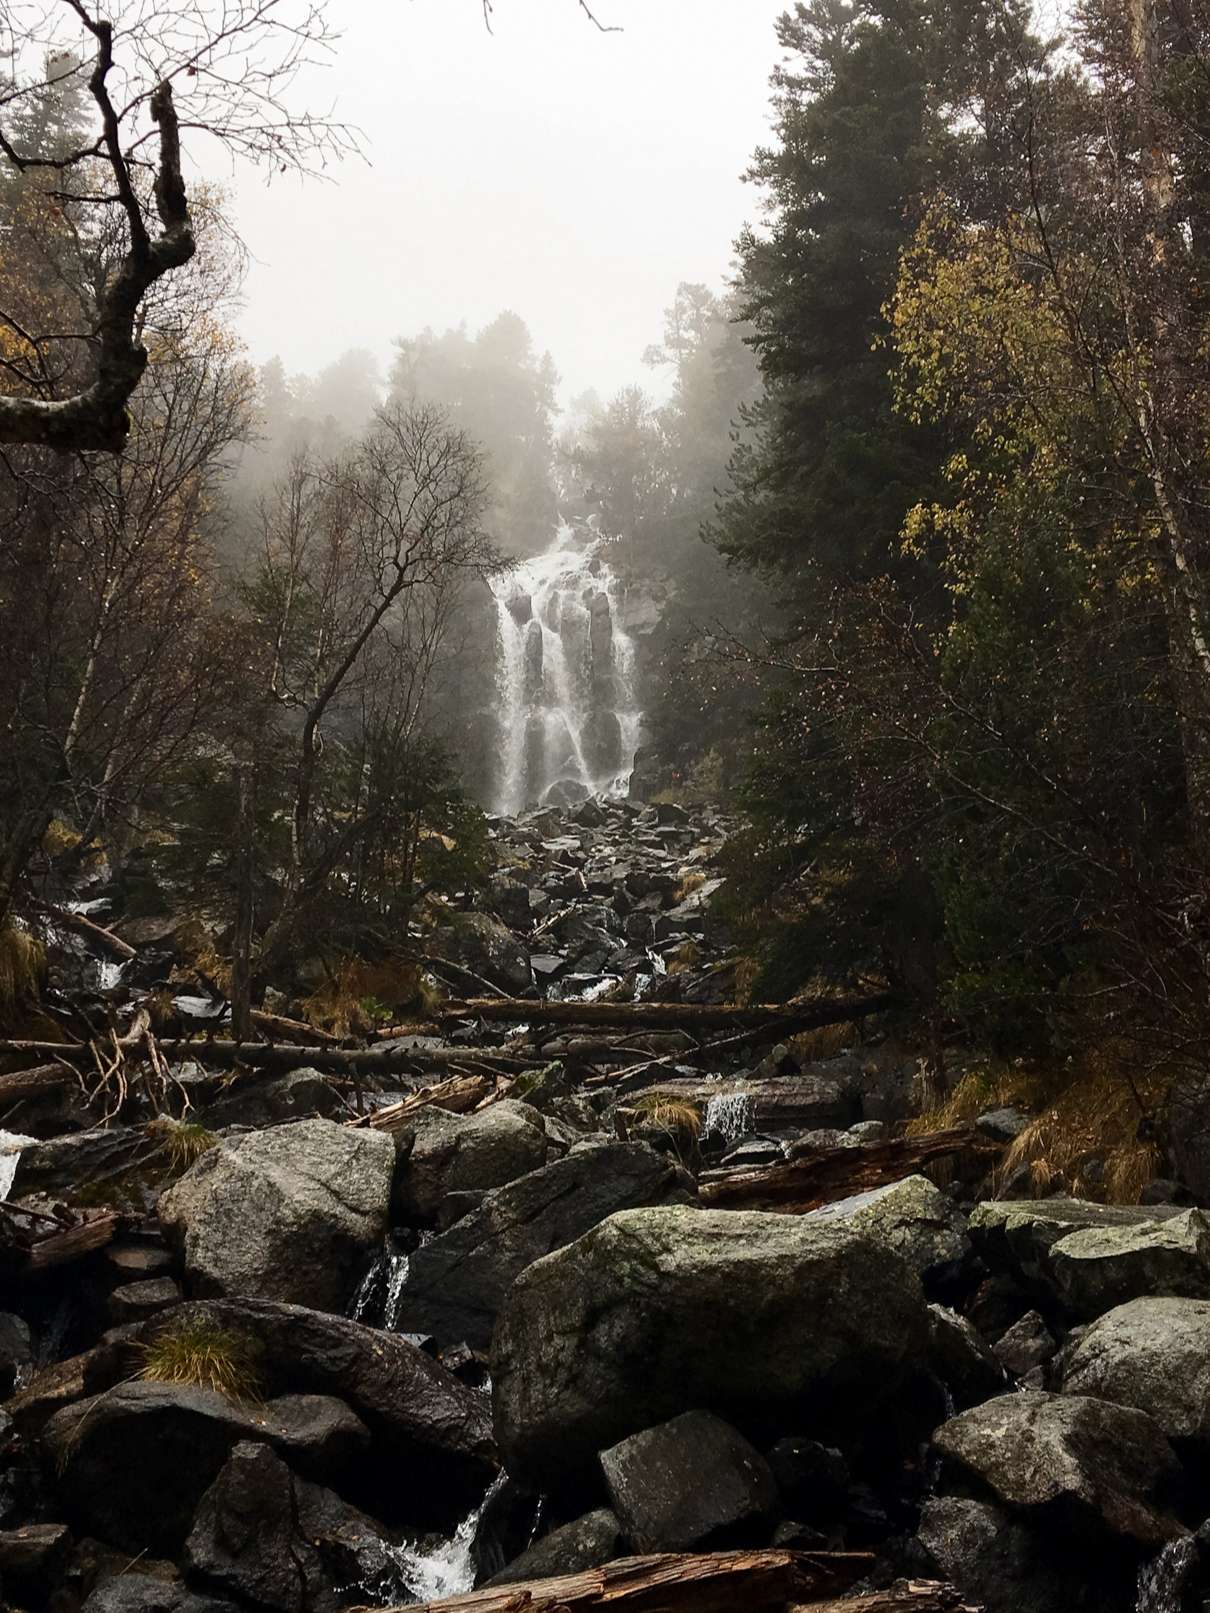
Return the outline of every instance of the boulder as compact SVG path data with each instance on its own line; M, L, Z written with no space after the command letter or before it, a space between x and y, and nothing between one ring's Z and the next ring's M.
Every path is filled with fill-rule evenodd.
M819 1528L835 1524L848 1509L852 1482L847 1462L839 1450L808 1438L790 1436L778 1440L769 1450L767 1460L785 1510L802 1524Z
M0 1531L0 1584L10 1596L19 1598L28 1605L47 1606L67 1564L72 1544L71 1533L65 1525L57 1523L41 1523Z
M526 950L514 934L495 917L483 913L457 914L456 921L432 934L429 941L430 951L435 958L449 962L476 975L507 992L520 995L531 987L532 977Z
M345 1589L382 1565L388 1552L372 1521L319 1487L302 1480L267 1446L249 1442L237 1444L201 1501L185 1547L185 1561L191 1576L265 1613L333 1613L349 1604Z
M269 1299L333 1310L345 1308L370 1252L379 1246L387 1228L395 1152L393 1140L383 1133L312 1118L224 1142L206 1152L158 1202L163 1229L183 1248L187 1283L194 1295Z
M1134 1300L1109 1312L1088 1328L1066 1362L1063 1378L1064 1392L1110 1400L1146 1413L1174 1441L1191 1442L1203 1450L1210 1449L1210 1301L1160 1297Z
M976 1251L993 1270L1005 1271L1045 1289L1054 1288L1049 1254L1055 1243L1076 1232L1092 1229L1130 1229L1153 1225L1182 1213L1176 1206L1113 1206L1072 1199L1014 1201L996 1200L979 1204L969 1219L969 1232Z
M1144 1295L1210 1299L1210 1221L1200 1209L1187 1209L1169 1217L1132 1226L1089 1227L1072 1232L1050 1245L1049 1266L1055 1287L1070 1313L1085 1321Z
M518 1275L535 1261L573 1241L617 1211L637 1206L685 1202L693 1196L692 1183L680 1167L643 1143L587 1143L576 1146L566 1156L486 1195L480 1205L414 1253L401 1294L399 1315L405 1331L433 1333L443 1344L463 1341L477 1348L489 1348L496 1314Z
M965 1409L1002 1392L1005 1387L1005 1373L1002 1364L969 1320L943 1305L933 1303L929 1308L931 1332L930 1357L933 1372L951 1396L955 1406Z
M150 1165L161 1144L145 1128L117 1126L109 1129L99 1128L73 1133L34 1143L20 1152L10 1197L19 1198L37 1193L70 1196L86 1185L114 1182Z
M632 1435L601 1453L600 1461L613 1508L633 1549L640 1553L685 1552L760 1544L778 1519L779 1493L768 1463L741 1433L710 1411L690 1411L660 1425Z
M232 1084L217 1100L203 1105L204 1122L213 1130L234 1126L262 1129L304 1118L333 1116L343 1109L342 1100L330 1077L315 1069L305 1067L275 1076L267 1076L258 1071L255 1080Z
M172 1553L186 1536L197 1503L238 1441L254 1439L285 1449L302 1471L349 1477L370 1445L366 1426L341 1402L327 1397L291 1396L264 1404L240 1403L207 1389L134 1380L58 1411L46 1426L44 1440L55 1461L62 1495L87 1531L110 1544L133 1552Z
M582 1572L602 1565L622 1555L624 1548L621 1526L616 1515L607 1508L601 1508L552 1531L526 1550L503 1570L487 1581L488 1585L497 1586Z
M237 1613L235 1605L227 1600L191 1590L176 1580L165 1580L138 1572L127 1572L108 1577L97 1586L84 1604L81 1613Z
M95 1369L93 1387L119 1382L137 1368L143 1346L165 1328L199 1325L226 1331L246 1340L257 1359L266 1395L339 1396L368 1428L372 1439L370 1458L359 1463L359 1491L383 1478L381 1502L385 1507L397 1496L415 1514L443 1524L464 1514L471 1502L481 1497L497 1468L487 1401L419 1347L403 1338L329 1313L260 1301L204 1301L187 1304L147 1324L133 1341L120 1342ZM415 1470L426 1475L422 1493L409 1494L399 1477Z
M115 1326L144 1320L148 1316L180 1304L182 1297L178 1284L168 1276L120 1285L109 1294L107 1307L110 1320Z
M918 1279L902 1260L839 1222L780 1215L669 1207L620 1212L574 1243L529 1267L515 1283L501 1310L492 1346L494 1411L497 1435L508 1471L542 1486L587 1468L599 1450L687 1410L713 1409L746 1432L801 1413L842 1424L876 1412L928 1358L931 1322Z
M956 1496L931 1496L923 1506L917 1536L933 1560L938 1576L956 1587L963 1597L982 1606L988 1613L1107 1613L1111 1606L1118 1613L1119 1603L1106 1600L1111 1590L1084 1551L1076 1561L1062 1561L1061 1546L1051 1533L984 1501ZM1126 1594L1119 1613L1134 1608L1134 1576L1115 1560L1116 1591Z
M1015 1377L1021 1377L1051 1360L1059 1346L1038 1311L1029 1311L1008 1329L993 1347L995 1357L1005 1371Z
M1091 1397L1025 1391L1003 1395L963 1413L944 1424L934 1435L935 1448L950 1468L981 1483L1002 1505L1036 1515L1045 1509L1055 1530L1069 1529L1084 1537L1122 1536L1146 1547L1157 1546L1182 1532L1167 1508L1180 1480L1180 1468L1165 1434L1151 1418L1136 1410Z
M471 1115L456 1115L432 1107L422 1108L395 1136L397 1163L392 1202L392 1214L399 1220L435 1221L447 1192L479 1191L503 1186L547 1163L548 1140L540 1113L527 1104L507 1098Z
M977 1132L993 1141L1006 1144L1010 1143L1025 1130L1030 1121L1030 1117L1019 1110L1009 1107L983 1113L976 1117L974 1125Z
M810 1219L843 1221L875 1241L895 1251L922 1277L928 1272L957 1263L971 1252L963 1214L952 1201L924 1176L914 1175L824 1206L810 1213Z

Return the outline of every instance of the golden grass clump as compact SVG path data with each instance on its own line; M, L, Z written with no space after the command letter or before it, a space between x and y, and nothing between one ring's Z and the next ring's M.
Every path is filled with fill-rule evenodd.
M192 1319L172 1325L143 1346L143 1364L138 1375L144 1380L209 1389L234 1400L255 1401L261 1398L262 1385L256 1350L250 1340L204 1319Z
M440 995L414 960L372 963L347 955L327 968L325 981L302 1002L304 1016L311 1025L339 1036L363 1035L394 1020L402 1012L429 1014L440 1004Z
M43 834L42 847L47 856L53 859L73 850L80 844L82 836L61 818L52 818Z
M191 960L192 967L197 973L213 983L225 996L230 994L232 979L232 963L218 952L212 941L207 937L198 943Z
M46 974L46 949L43 942L22 928L10 924L0 928L0 1018L10 1018L16 1010L37 1004Z
M907 1126L908 1136L916 1136L971 1123L982 1113L999 1108L1014 1107L1028 1112L1038 1109L1047 1099L1054 1087L1037 1069L1020 1063L1014 1063L997 1067L981 1066L966 1071L955 1084L942 1104L911 1119Z
M182 1121L162 1114L148 1124L147 1131L160 1140L167 1153L172 1174L178 1175L189 1169L201 1155L216 1146L219 1140L216 1134L199 1123Z
M675 892L675 901L680 904L706 884L706 874L698 869L683 874Z
M1058 1190L1115 1203L1137 1203L1143 1188L1158 1175L1163 1160L1159 1146L1150 1135L1140 1136L1140 1123L1159 1108L1166 1082L1161 1076L1150 1076L1142 1084L1130 1082L1113 1051L1099 1050L1084 1056L1070 1074L1070 1078L1007 1149L996 1176L1002 1181L1023 1164L1028 1165L1036 1194Z
M703 1120L700 1108L694 1101L676 1094L656 1090L641 1095L631 1107L636 1119L636 1129L659 1131L675 1134L679 1133L695 1140L700 1136Z
M789 1038L788 1044L799 1060L805 1062L832 1057L852 1047L859 1037L852 1023L836 1023L801 1032Z

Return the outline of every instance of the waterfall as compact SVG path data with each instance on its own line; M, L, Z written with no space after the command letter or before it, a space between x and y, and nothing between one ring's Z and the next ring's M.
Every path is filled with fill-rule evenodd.
M726 1144L731 1145L752 1128L755 1114L755 1104L750 1094L742 1092L713 1095L708 1101L703 1119L701 1134L703 1139L716 1135L721 1136Z
M423 1603L469 1592L475 1582L475 1542L484 1510L506 1481L506 1475L501 1471L482 1500L460 1525L452 1538L429 1545L380 1543L380 1560L355 1588L384 1606L399 1603L402 1597L413 1603Z
M501 814L514 815L537 801L562 804L626 789L643 720L637 704L635 640L621 627L622 584L601 555L602 539L578 535L562 522L549 549L496 579L493 588L497 609L497 712L501 738L494 805Z
M397 1330L402 1289L408 1274L410 1260L407 1254L397 1250L389 1240L367 1269L349 1307L348 1314L352 1320L393 1331Z

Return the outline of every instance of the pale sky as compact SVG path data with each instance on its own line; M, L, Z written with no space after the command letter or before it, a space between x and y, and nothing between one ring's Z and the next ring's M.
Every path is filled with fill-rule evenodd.
M238 225L252 257L241 330L257 362L278 352L289 370L315 372L350 347L366 346L388 360L393 336L466 322L473 332L507 307L527 320L539 349L549 348L562 375L565 398L593 384L604 394L644 376L641 351L661 335L661 314L681 279L722 284L741 223L756 214L756 192L739 177L768 130L768 77L778 55L772 24L790 0L595 0L597 15L625 31L602 35L569 0L495 0L494 34L485 31L480 0L331 0L331 16L344 33L335 58L307 98L362 126L370 166L352 160L334 172L334 183L263 182L241 175L235 200Z

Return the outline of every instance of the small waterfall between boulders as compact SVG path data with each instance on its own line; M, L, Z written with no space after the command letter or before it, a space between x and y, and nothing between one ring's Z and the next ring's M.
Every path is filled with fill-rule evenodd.
M473 1589L476 1577L476 1539L486 1508L507 1482L507 1475L501 1472L493 1482L481 1501L468 1515L450 1538L430 1544L393 1544L381 1542L382 1560L380 1565L362 1580L357 1589L381 1605L423 1603L468 1592Z
M511 816L536 803L567 806L593 795L624 793L633 767L642 723L636 688L634 640L623 625L624 588L601 553L606 540L561 522L550 548L499 577L493 585L497 608L497 711L499 750L493 802L498 813Z
M725 1144L731 1145L751 1129L754 1122L755 1108L752 1096L748 1092L739 1091L714 1095L708 1099L703 1116L701 1134L703 1140L713 1136L719 1136Z

